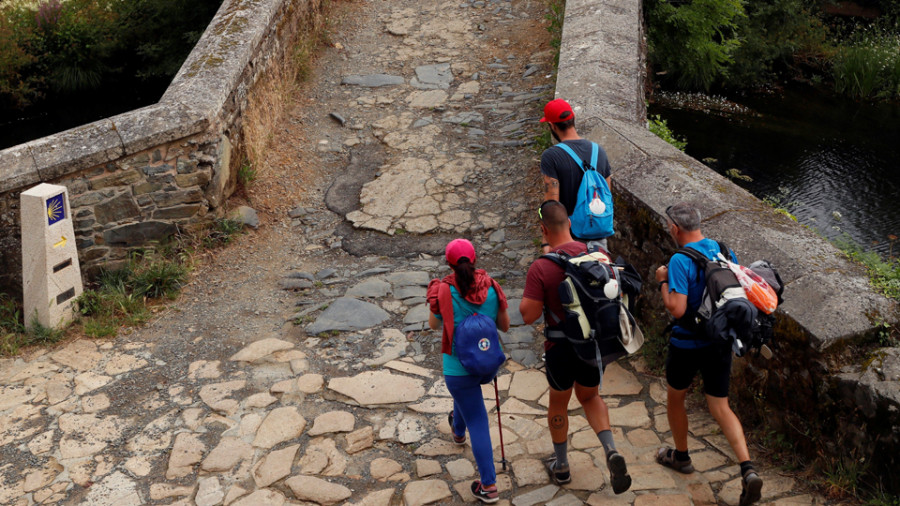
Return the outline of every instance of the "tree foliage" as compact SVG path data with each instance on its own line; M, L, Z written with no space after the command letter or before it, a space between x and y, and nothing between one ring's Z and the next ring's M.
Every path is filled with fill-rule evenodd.
M171 79L203 32L222 0L41 0L35 6L12 2L0 6L0 106L23 108L41 98L64 99L83 91L132 86L143 81Z
M649 23L648 40L650 60L666 72L666 79L674 80L681 88L707 90L718 80L727 75L728 67L734 60L734 53L740 45L737 30L741 19L746 17L742 0L649 0L645 5Z

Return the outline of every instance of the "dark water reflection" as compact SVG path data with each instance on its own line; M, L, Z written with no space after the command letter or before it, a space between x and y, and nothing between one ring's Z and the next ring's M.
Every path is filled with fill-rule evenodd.
M900 106L888 104L864 104L808 90L789 90L783 97L732 98L731 100L751 110L749 114L722 113L715 110L698 111L680 107L683 100L660 99L660 103L651 105L649 113L662 115L674 132L688 140L686 152L698 160L711 159L705 162L722 174L734 167L753 181L734 181L760 198L767 198L788 209L802 223L814 228L829 239L849 237L864 247L888 254L890 235L900 236ZM893 255L900 253L900 240L893 245Z

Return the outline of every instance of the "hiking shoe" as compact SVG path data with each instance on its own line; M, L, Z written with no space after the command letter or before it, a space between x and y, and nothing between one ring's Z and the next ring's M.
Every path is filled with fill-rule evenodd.
M456 435L453 429L453 414L452 412L448 414L448 423L450 427L452 439L455 444L461 446L466 444L466 435L460 436Z
M471 491L475 498L484 503L495 503L499 501L499 492L497 487L495 484L492 490L486 490L480 481L478 480L471 483Z
M739 502L739 506L747 506L756 502L761 499L761 492L763 481L755 470L751 468L744 473L742 480L742 491Z
M558 485L562 485L571 482L571 476L568 464L564 465L559 465L557 461L557 457L554 455L544 459L545 466L553 482Z
M670 447L659 448L656 458L656 461L660 464L685 474L689 474L694 472L691 459L684 461L679 460L675 458L675 450Z
M607 464L610 471L610 479L614 494L620 494L628 490L631 486L632 480L628 473L625 458L616 451L612 451L607 457Z

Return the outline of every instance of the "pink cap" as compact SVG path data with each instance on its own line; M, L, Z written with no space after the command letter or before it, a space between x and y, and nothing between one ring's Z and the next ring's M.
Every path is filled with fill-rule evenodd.
M476 257L474 247L470 241L465 239L453 239L446 247L445 253L448 263L452 266L456 266L460 258L467 257L473 265L475 262Z

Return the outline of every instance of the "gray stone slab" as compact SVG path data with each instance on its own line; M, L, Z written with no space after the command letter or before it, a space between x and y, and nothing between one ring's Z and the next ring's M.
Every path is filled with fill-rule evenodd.
M345 295L352 297L363 297L372 298L383 297L390 293L391 289L390 283L380 279L368 279L348 289Z
M457 124L463 124L480 123L484 121L483 114L473 111L463 112L442 118L442 121L446 123Z
M5 192L14 189L27 187L39 183L41 179L33 156L31 152L31 145L34 143L25 143L0 151L0 192Z
M149 148L204 132L209 124L208 119L198 112L184 105L168 103L159 103L124 113L110 118L121 138L124 148L125 154L129 155Z
M535 332L531 326L524 327L512 328L509 331L500 335L501 341L505 344L527 344L532 343L536 340L534 336Z
M405 80L404 77L385 74L370 74L368 75L350 75L343 78L341 82L342 85L353 85L365 87L374 87L393 86L405 84Z
M162 241L177 232L177 227L171 223L156 221L145 222L129 224L108 230L104 231L104 240L109 245L114 245L133 246L146 244L152 241Z
M548 485L527 493L519 495L512 499L512 504L515 506L531 506L548 502L553 498L559 489L559 487L555 485Z
M42 180L51 180L76 171L109 162L124 156L123 144L114 124L109 119L104 119L36 140L29 145Z
M377 267L362 271L355 275L355 277L363 277L380 274L387 273L385 272L390 272L390 268L381 267Z
M402 328L402 332L421 331L425 329L425 323L421 322L420 323L416 323L408 325Z
M394 291L394 298L401 300L407 299L415 297L425 297L426 293L426 288L422 286L404 286L399 288Z
M320 314L316 321L306 327L307 333L313 335L333 330L356 330L370 328L381 323L388 318L389 314L379 307L370 303L351 298L339 298Z
M427 304L421 304L410 309L407 313L403 320L404 324L410 324L428 321L429 312L429 308Z
M421 89L448 89L453 79L451 68L449 63L442 63L415 67L416 77L409 83L414 87Z
M421 271L402 271L393 273L387 277L388 281L393 284L395 288L407 286L427 286L431 278L427 272Z

